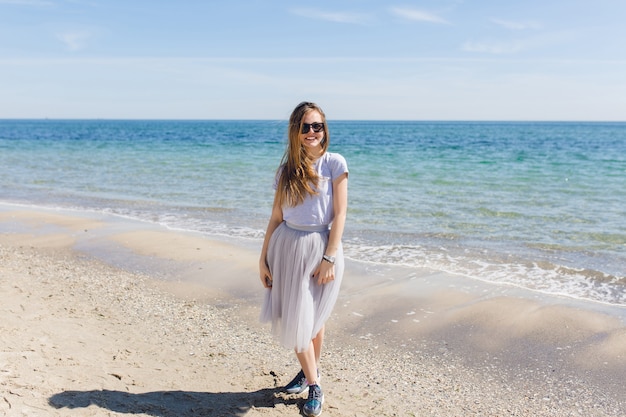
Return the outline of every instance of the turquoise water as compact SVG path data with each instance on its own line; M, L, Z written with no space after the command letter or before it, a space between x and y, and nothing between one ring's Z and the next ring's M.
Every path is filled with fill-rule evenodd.
M344 154L350 167L349 216L344 242L346 255L356 260L441 270L503 285L514 285L543 292L613 304L626 304L626 123L539 123L330 121L331 150ZM0 120L0 201L11 203L104 212L159 223L169 227L260 241L271 209L273 174L284 151L286 125L284 121L95 121Z

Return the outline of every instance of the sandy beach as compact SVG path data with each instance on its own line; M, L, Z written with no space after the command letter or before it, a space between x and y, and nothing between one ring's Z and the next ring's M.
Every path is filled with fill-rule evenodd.
M298 416L305 396L280 393L280 389L299 369L294 355L279 346L257 318L263 291L257 276L258 249L255 242L243 243L163 229L153 225L100 215L35 209L7 205L0 208L0 416ZM324 416L626 416L623 386L626 375L626 308L533 294L515 288L499 287L431 271L422 271L348 262L340 299L327 326L327 343L322 362L322 383L326 397Z

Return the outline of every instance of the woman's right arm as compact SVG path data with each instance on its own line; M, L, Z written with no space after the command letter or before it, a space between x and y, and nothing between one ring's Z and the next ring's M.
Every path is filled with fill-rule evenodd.
M262 249L259 261L260 280L265 288L272 288L272 278L267 261L267 253L271 237L276 228L283 222L283 216L282 209L278 203L278 197L276 192L274 199L272 211L266 231Z

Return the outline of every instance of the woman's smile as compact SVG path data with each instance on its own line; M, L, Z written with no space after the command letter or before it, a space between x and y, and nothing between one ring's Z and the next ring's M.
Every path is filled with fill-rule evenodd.
M323 124L323 119L320 113L314 110L305 114L302 120L303 126L308 127L308 132L300 134L302 145L309 149L310 151L314 151L319 152L321 149L321 145L324 138L324 130L317 132L314 131L314 127L311 125Z

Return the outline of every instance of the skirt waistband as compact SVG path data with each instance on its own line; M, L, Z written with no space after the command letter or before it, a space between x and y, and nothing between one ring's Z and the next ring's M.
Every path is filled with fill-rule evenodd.
M303 225L298 225L290 223L286 221L285 220L285 224L291 229L307 232L322 232L327 231L330 229L330 225L315 225L311 226Z

